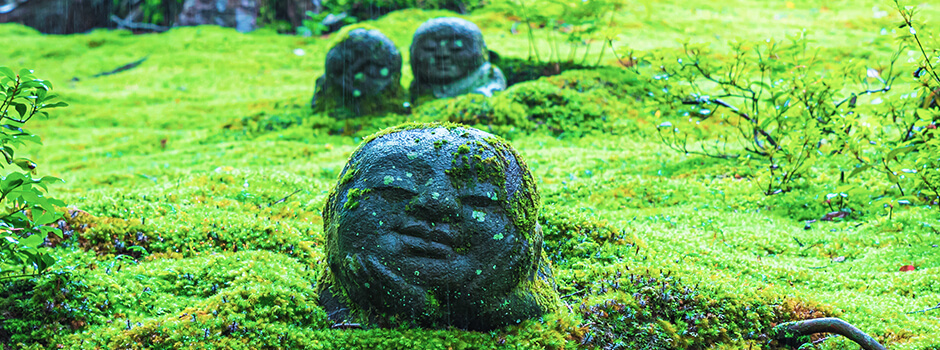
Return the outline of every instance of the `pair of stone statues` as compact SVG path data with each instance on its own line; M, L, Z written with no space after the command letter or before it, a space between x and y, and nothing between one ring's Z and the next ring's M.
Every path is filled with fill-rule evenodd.
M400 84L402 61L401 54L391 40L377 30L355 29L348 32L346 36L327 53L324 73L317 81L315 94L311 104L315 111L327 112L339 119L364 115L371 115L389 112L404 113L408 105L422 102L429 99L444 98L475 92L490 97L493 92L506 89L506 80L500 69L488 63L488 52L480 29L471 22L455 17L442 17L428 20L416 30L410 50L410 62L414 78L410 88L410 100Z
M458 124L408 124L383 131L366 139L350 157L323 210L326 258L317 285L319 301L334 322L367 326L394 327L405 323L421 327L490 330L556 311L566 310L557 294L550 267L542 255L542 231L537 221L540 199L532 176L522 159L504 140L484 132ZM400 83L402 58L394 44L378 30L354 29L326 54L325 74L319 78L312 106L318 111L327 111L337 118L402 111L408 97ZM414 77L410 90L410 102L474 93L488 95L505 88L506 81L501 71L488 62L488 53L478 26L465 20L447 17L428 20L417 29L411 47L411 65Z
M323 210L327 258L316 287L320 302L334 322L366 326L395 327L405 324L434 328L454 327L472 330L489 330L513 324L551 312L566 310L556 292L551 270L542 253L542 231L537 221L540 199L533 177L521 157L504 140L479 130L456 124L406 124L380 132L365 140L350 157Z

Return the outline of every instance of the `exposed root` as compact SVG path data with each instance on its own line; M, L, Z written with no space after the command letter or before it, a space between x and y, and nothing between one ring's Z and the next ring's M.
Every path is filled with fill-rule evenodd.
M838 318L820 318L783 323L778 325L773 329L772 336L776 339L787 345L794 346L798 346L808 341L808 336L817 333L832 333L841 335L859 344L865 350L887 350L884 346L879 343L873 338L850 324Z

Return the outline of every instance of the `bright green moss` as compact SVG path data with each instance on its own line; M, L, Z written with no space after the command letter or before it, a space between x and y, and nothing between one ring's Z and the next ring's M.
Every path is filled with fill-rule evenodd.
M622 69L606 69L569 71L560 75L517 84L490 98L477 95L467 95L437 101L423 105L415 112L420 120L445 120L470 125L502 135L508 136L520 131L534 131L547 132L555 135L580 136L593 130L609 133L628 133L637 131L637 127L632 120L621 120L619 116L625 111L638 111L644 107L637 99L647 94L646 84L641 82L636 74Z
M346 196L346 200L343 205L344 209L348 210L352 210L358 207L360 198L366 195L371 192L371 189L352 188L348 190Z
M573 348L590 337L585 346L614 347L617 341L636 339L638 347L653 345L723 349L767 348L765 341L744 338L776 322L828 315L843 317L896 350L939 348L936 310L919 313L940 301L937 288L936 207L900 206L891 213L872 211L846 222L804 222L826 214L825 194L837 192L841 182L820 163L815 180L784 196L755 195L754 161L724 162L677 154L663 147L652 129L670 109L644 97L644 87L620 69L582 70L520 84L489 99L471 95L422 105L414 116L386 116L338 121L306 110L330 40L279 35L265 30L247 34L209 26L175 29L163 34L142 35L103 30L72 36L42 35L21 25L1 24L0 37L17 39L0 52L0 63L31 68L52 82L69 107L54 119L37 121L34 131L44 136L42 149L22 150L40 164L40 174L62 177L66 184L50 186L50 192L91 215L68 220L75 229L53 252L63 260L40 281L0 282L1 334L11 334L10 346L93 348L149 347L154 348L452 348ZM540 215L514 213L519 221L538 217L559 288L574 312L565 316L551 315L487 334L452 330L331 330L311 292L324 256L321 212L347 158L367 135L407 120L445 120L466 122L507 138L525 159L546 204ZM778 39L806 28L835 69L850 61L878 67L896 48L889 17L872 18L873 1L822 8L815 2L793 1L795 7L737 0L720 4L661 2L640 12L615 12L618 52L623 59L627 41L640 57L644 51L677 48L685 40L723 46L711 38ZM489 47L505 57L527 57L526 28L511 36L514 19L491 10L468 16L482 27ZM371 23L402 48L408 47L414 28L429 18L452 13L401 11ZM151 53L141 66L113 76L90 77L139 59L143 51ZM547 57L549 31L534 29L543 62ZM844 340L829 339L823 347L851 349ZM935 7L919 7L924 18L938 18ZM410 84L410 67L404 65L402 85ZM868 187L881 191L870 179L856 178ZM147 249L147 254L127 250L134 245ZM239 331L224 331L234 320ZM916 271L897 271L910 263Z

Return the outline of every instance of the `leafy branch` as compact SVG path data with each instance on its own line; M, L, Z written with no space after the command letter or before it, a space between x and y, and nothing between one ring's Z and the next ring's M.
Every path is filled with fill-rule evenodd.
M68 106L63 102L51 102L57 95L48 93L52 87L50 82L35 78L30 70L24 69L16 73L7 67L0 67L0 151L7 165L16 164L23 172L14 171L0 178L0 205L10 205L0 213L0 281L11 279L34 277L43 273L56 262L55 258L41 248L49 234L54 234L59 230L48 225L61 217L56 206L65 206L64 202L45 196L48 183L62 180L49 176L38 178L31 177L37 166L31 160L24 158L15 158L15 146L30 142L39 143L38 137L22 129L23 125L37 115L48 117L47 109Z
M679 58L661 58L659 73L655 78L663 87L666 99L681 104L679 118L687 117L693 131L681 130L669 121L661 123L658 131L661 141L673 150L715 158L732 159L747 155L766 162L767 183L763 191L766 195L788 192L795 180L801 178L820 157L829 155L821 150L831 141L844 142L857 118L858 96L890 92L898 75L894 70L899 54L893 57L889 66L881 71L868 68L860 91L844 95L850 74L830 74L824 67L824 62L815 51L808 48L806 37L799 35L784 43L772 40L755 43L733 42L731 59L725 62L714 59L703 45L684 44ZM700 151L689 150L690 134L699 133L704 139L713 138L715 145L708 149L709 142L702 142ZM873 87L869 83L873 78L879 84ZM719 128L717 132L706 129ZM739 149L737 153L727 149Z

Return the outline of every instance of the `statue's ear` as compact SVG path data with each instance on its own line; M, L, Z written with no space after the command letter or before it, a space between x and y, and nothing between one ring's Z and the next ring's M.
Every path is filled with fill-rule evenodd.
M494 51L492 50L487 50L488 52L488 61L494 64L498 64L500 59L500 55Z

